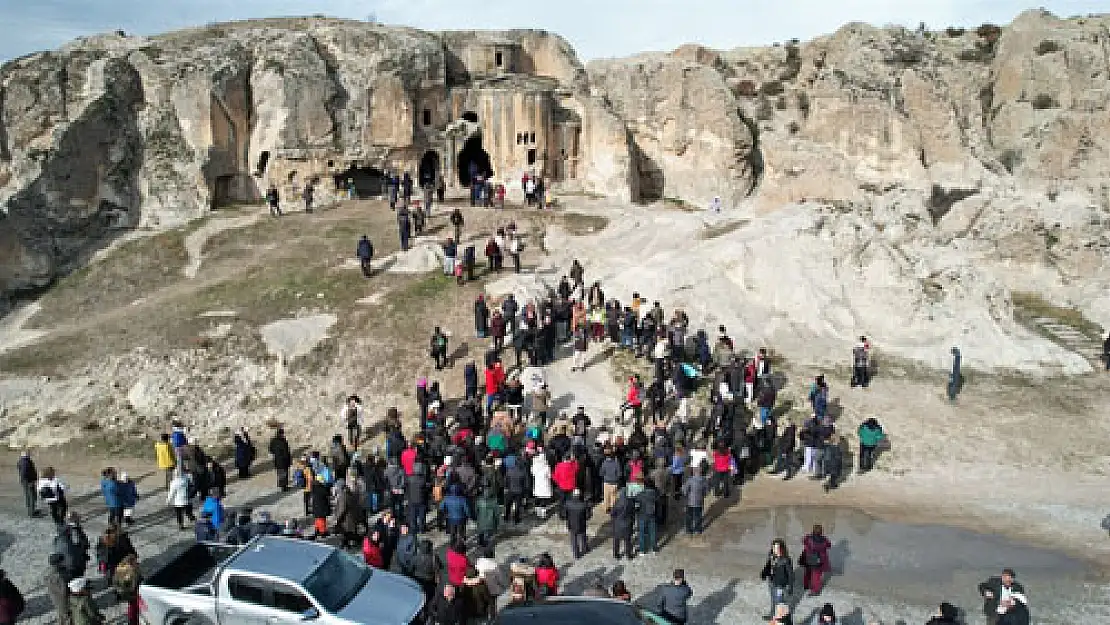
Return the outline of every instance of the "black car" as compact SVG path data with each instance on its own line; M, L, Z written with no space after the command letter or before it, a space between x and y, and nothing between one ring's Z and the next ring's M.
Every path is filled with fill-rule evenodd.
M494 625L581 625L591 623L603 623L607 625L673 625L670 620L628 602L612 599L585 597L554 596L547 599L508 606L499 613L493 622Z

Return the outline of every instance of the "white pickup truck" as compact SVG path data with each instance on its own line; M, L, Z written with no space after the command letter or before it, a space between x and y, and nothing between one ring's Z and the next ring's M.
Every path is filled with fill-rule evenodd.
M197 543L149 576L140 587L140 614L145 625L279 625L308 623L323 625L410 625L417 623L425 602L424 592L417 583L403 576L371 568L347 553L320 543L262 535L241 547L211 543Z

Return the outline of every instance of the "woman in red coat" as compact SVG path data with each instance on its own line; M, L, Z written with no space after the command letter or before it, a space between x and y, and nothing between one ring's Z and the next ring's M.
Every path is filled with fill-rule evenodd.
M831 570L829 551L832 545L828 538L823 535L822 525L815 524L811 534L805 536L803 540L803 549L798 562L804 569L803 588L809 591L812 596L818 595L821 591L823 586L823 576Z
M535 571L536 584L539 591L542 596L553 596L558 595L559 572L553 561L552 557L547 553L543 553L539 558Z
M463 585L467 570L470 566L466 552L465 544L458 540L450 545L446 552L446 564L448 583L460 587Z
M384 559L381 546L380 533L376 530L367 537L364 540L362 549L365 563L369 566L380 569L384 567Z

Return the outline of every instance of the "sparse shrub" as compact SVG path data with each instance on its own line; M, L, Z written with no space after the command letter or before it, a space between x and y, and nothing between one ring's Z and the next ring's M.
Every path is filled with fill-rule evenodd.
M786 110L788 107L787 98L783 95L778 97L775 105L776 109L781 110Z
M1032 107L1037 110L1053 109L1059 107L1059 103L1049 94L1039 94L1031 100Z
M1061 49L1060 45L1056 42L1052 40L1044 40L1039 43L1035 49L1036 55L1043 55L1060 51Z
M743 97L754 97L759 94L759 90L755 82L751 80L742 80L737 83L735 90L737 95Z
M807 92L802 91L797 94L797 103L799 111L802 113L803 119L808 119L811 109L811 102Z
M768 81L762 85L760 90L763 95L768 96L777 96L783 94L785 90L783 84L779 81Z
M986 23L979 26L976 30L976 34L981 38L991 41L996 41L1001 35L1002 31L1001 27L993 24Z
M948 27L945 31L946 36L953 38L963 36L966 32L965 28L955 27Z
M756 112L756 118L761 121L768 121L774 118L774 109L770 99L765 96L760 99L760 102Z
M800 124L796 121L792 121L788 126L788 130L791 135L795 135L799 132L801 128Z

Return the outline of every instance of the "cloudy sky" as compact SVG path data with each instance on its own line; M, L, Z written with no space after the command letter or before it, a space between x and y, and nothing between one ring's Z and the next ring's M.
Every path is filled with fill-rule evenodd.
M567 37L584 59L623 55L646 50L668 50L693 40L717 48L764 44L796 37L803 39L829 32L848 21L864 21L879 25L894 23L914 26L924 21L930 28L1008 21L1021 11L1039 5L1013 0L559 0L548 2L505 0L0 0L0 23L5 27L0 42L0 61L55 46L77 36L122 29L130 33L147 34L210 22L256 17L321 14L358 19L374 17L379 21L428 29L533 27L555 31ZM1110 10L1108 0L1060 0L1042 2L1043 7L1062 17Z

